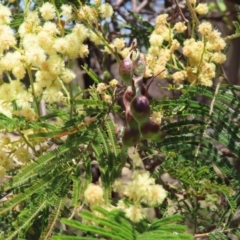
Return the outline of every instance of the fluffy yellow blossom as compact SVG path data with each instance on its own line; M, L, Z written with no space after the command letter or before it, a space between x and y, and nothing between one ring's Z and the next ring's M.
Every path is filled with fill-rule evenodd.
M128 208L128 206L122 199L118 201L117 206L118 209L124 210Z
M155 121L160 124L163 116L161 116L163 115L159 112L154 111L151 116L151 119Z
M10 18L12 14L11 13L10 9L7 7L1 4L0 5L0 25L9 24L11 20L11 18Z
M216 62L214 63L220 64L224 63L226 60L226 55L222 53L216 52L212 54L211 61Z
M152 186L151 186L148 192L148 194L145 199L147 203L149 206L153 206L160 205L164 200L167 197L167 193L161 185L154 185Z
M67 4L63 4L61 7L62 13L60 14L64 15L64 16L67 22L68 21L72 19L72 6Z
M161 46L163 42L163 37L155 32L153 32L150 36L149 41L151 45L152 46L161 47Z
M186 23L180 22L179 22L174 25L174 29L179 33L180 33L184 32L187 28L185 24Z
M170 52L172 53L180 47L180 43L175 39L173 39L173 41L171 43Z
M4 50L7 50L11 47L15 45L16 45L16 39L15 39L13 30L8 26L6 25L0 25L0 54L2 54Z
M112 103L112 96L108 94L102 94L102 96L101 96L103 101L108 103Z
M104 3L100 5L99 8L100 13L102 18L111 18L113 14L113 9L111 5L107 3Z
M79 10L79 14L78 14L80 19L83 19L91 23L97 20L98 15L96 10L87 5L85 5Z
M125 42L123 38L115 38L113 42L113 46L118 50L116 51L121 51L125 46Z
M109 84L111 87L116 87L118 83L119 82L115 79L114 79L110 81Z
M100 39L97 34L96 34L92 31L90 31L89 37L90 41L97 45L101 45L102 43L101 37ZM102 36L102 33L100 32L97 33L101 36Z
M23 64L18 64L20 65L15 65L12 70L13 75L18 79L23 79L26 73L26 72L25 68Z
M62 37L61 38L57 38L54 43L52 47L53 47L54 50L61 54L66 55L67 53L68 47L68 43L66 38Z
M212 26L211 23L207 22L205 22L201 23L198 27L198 31L201 35L205 36L209 34L209 32L210 34L212 30Z
M205 3L200 3L200 5L199 3L195 9L196 12L200 15L206 15L207 14L209 9L208 8L207 4Z
M84 197L87 203L92 206L95 205L100 205L104 203L104 192L102 188L98 185L93 184L89 184L87 188L84 193Z
M28 108L30 107L32 102L33 102L33 99L32 94L31 94L26 91L21 91L23 92L18 92L16 98L16 103L18 107L23 108Z
M60 33L59 29L58 29L56 24L52 22L48 21L46 22L45 22L42 28L42 32L43 31L49 34L50 36L55 35Z
M179 72L175 72L172 76L174 80L174 81L179 82L181 82L186 79L187 75L186 71L177 71Z
M25 118L26 118L26 120L33 122L37 120L37 115L34 110L30 107L26 107L19 111L19 116L21 116Z
M98 83L96 91L101 94L104 93L105 93L105 92L108 87L106 84L102 83Z
M123 211L125 212L127 218L129 218L132 222L136 223L140 221L145 218L145 214L141 206L139 205L137 206L133 205Z
M49 2L45 2L39 9L40 12L42 17L43 17L44 20L49 20L53 19L56 15L54 6L50 3Z
M116 192L120 193L124 192L125 189L125 185L123 181L121 180L123 179L116 179L113 184L112 187L113 191Z
M46 87L50 87L50 86L55 79L56 76L53 75L48 72L50 71L37 71L35 75L35 79L42 88Z
M17 149L14 153L15 157L16 155L17 160L23 163L27 162L30 158L30 155L28 149L24 148L25 147L21 147Z
M0 165L0 180L1 182L4 178L6 174L6 169L4 167Z
M88 56L89 52L88 45L84 44L82 44L79 49L79 53L78 51L80 57L83 58L87 56Z
M45 62L40 66L41 70L49 71L52 75L57 75L61 73L64 68L64 62L63 60L59 55L55 54L53 56L52 54L46 62ZM45 64L45 68L44 66Z
M82 24L76 24L73 29L72 32L75 33L81 43L82 42L89 36L89 30Z
M67 68L63 70L60 76L61 80L65 83L67 84L71 82L72 82L72 81L76 76L76 75L71 69L67 69Z
M11 158L2 150L0 150L0 165L4 167L7 171L12 169L14 165L14 163L12 159L13 158Z
M0 146L3 147L4 147L10 143L11 143L11 140L9 136L5 135L3 135L2 137L1 135L0 142Z
M67 49L66 47L68 57L72 59L76 58L78 55L78 51L79 49L82 45L78 38L78 36L73 32L69 34L65 36L65 37L67 44Z
M46 56L44 50L42 48L35 46L33 46L33 47L26 50L25 55L27 64L35 66L39 66L40 64L46 60Z
M15 98L15 92L12 87L9 83L5 83L1 85L0 86L0 98L7 102L9 101L9 102L14 100Z
M154 21L156 21L156 25L163 25L167 24L167 20L168 14L162 14L158 16L157 16L156 20Z
M43 99L48 103L62 102L63 101L63 97L64 97L62 92L56 89L56 88L52 86L44 90L43 95Z
M159 47L155 46L151 46L148 50L148 52L150 55L155 57L159 55Z

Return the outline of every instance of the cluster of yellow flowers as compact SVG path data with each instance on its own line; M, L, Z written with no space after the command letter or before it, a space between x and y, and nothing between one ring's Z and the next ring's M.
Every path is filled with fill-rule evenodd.
M155 75L162 71L161 77L173 78L176 83L180 83L187 79L193 85L199 84L201 85L212 86L216 73L216 64L221 64L226 60L226 56L221 51L225 49L226 44L218 30L214 30L210 22L202 22L197 28L196 36L193 30L192 35L181 43L176 39L178 34L183 34L187 29L186 23L182 22L177 22L173 27L167 22L168 14L162 14L157 17L155 28L150 37L150 42L151 46L149 49L147 57L147 68L146 75L148 76ZM198 4L196 7L196 1L191 1L192 6L196 14L203 15L207 14L208 10L207 4ZM171 69L171 75L167 69Z
M142 203L143 203L150 207L159 206L164 200L167 196L167 192L163 188L161 185L155 184L155 179L151 177L149 172L144 170L140 171L136 171L133 173L132 180L128 182L125 182L121 179L117 179L113 185L113 191L121 194L129 200L130 200L132 204L128 203L125 203L123 199L118 201L117 208L110 204L107 204L104 198L104 192L103 188L99 185L93 184L89 184L87 188L84 193L85 200L91 207L96 205L101 206L109 210L116 208L120 209L125 212L126 216L133 222L138 222L146 217Z
M10 118L14 116L19 116L24 118L29 121L36 121L40 115L39 104L43 99L46 104L59 103L63 103L67 108L69 101L69 94L66 86L70 84L75 79L76 75L71 68L71 61L78 57L86 57L89 53L88 45L83 43L87 38L94 39L94 32L82 23L76 23L70 32L63 29L73 20L80 19L88 23L86 24L98 23L99 19L103 19L111 17L113 13L112 7L107 3L103 3L99 0L96 0L94 5L90 6L81 6L80 9L73 9L72 5L64 4L58 10L54 4L49 2L45 2L37 9L33 11L28 8L28 4L24 6L25 11L24 20L17 30L10 27L13 15L10 8L0 4L0 75L3 79L0 84L0 113L5 115ZM27 136L22 132L25 139L21 138L15 142L10 142L10 149L2 148L0 155L0 181L4 178L5 173L19 163L23 163L30 159L29 148L26 143ZM27 75L30 81L29 89L22 82ZM103 94L102 99L108 102L111 101L111 95ZM31 140L32 147L39 143ZM5 139L4 135L1 139ZM113 85L116 84L113 80Z

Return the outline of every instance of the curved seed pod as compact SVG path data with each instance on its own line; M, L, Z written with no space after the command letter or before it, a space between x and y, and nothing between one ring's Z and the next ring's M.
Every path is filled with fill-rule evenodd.
M155 122L156 121L150 120L148 122L144 123L140 126L140 131L143 138L147 139L152 141L159 142L163 140L165 135L164 133L160 131L160 125Z
M119 68L119 73L122 79L127 86L131 85L132 78L133 74L133 62L130 57L132 53L132 51L131 51L126 58L121 61Z
M140 134L139 130L134 128L126 127L124 130L124 132L122 138L123 145L126 147L130 147L136 145L140 140Z
M148 100L146 96L141 95L139 96L135 96L131 102L130 107L131 113L133 117L140 125L144 123L145 122L149 121L150 115L150 105Z

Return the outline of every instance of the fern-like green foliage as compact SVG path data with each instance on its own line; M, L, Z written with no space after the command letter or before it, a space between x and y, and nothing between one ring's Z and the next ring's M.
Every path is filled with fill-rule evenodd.
M38 129L43 126L47 131L43 132L35 133L29 136L30 140L41 138L46 139L51 139L48 144L56 144L54 149L44 153L39 153L39 158L35 161L22 168L18 173L12 172L12 179L8 181L1 188L2 197L6 196L7 200L1 203L0 209L2 232L4 232L4 239L18 239L28 236L28 239L48 239L56 229L55 226L59 218L69 213L70 209L66 208L66 201L71 198L72 202L71 208L78 207L82 200L80 197L85 186L92 181L91 170L91 161L97 158L100 165L101 172L104 183L111 182L118 176L126 160L126 155L121 149L116 139L114 123L106 117L111 106L107 106L94 100L81 100L74 103L85 108L86 112L93 112L93 109L97 110L99 105L100 113L95 118L84 121L85 115L75 117L65 123L65 127L61 128L47 122L51 119L55 117L65 118L66 114L61 110L58 112L54 112L41 118L36 123L29 123L24 120L20 118L9 119L3 115L0 116L2 127L8 126L8 131L16 131L25 129L30 124L33 129ZM60 141L58 138L64 135L68 136L66 141ZM93 159L92 152L97 157ZM93 103L88 105L89 102Z
M122 240L138 240L161 239L165 240L169 239L178 240L189 240L193 239L193 236L185 233L186 231L186 227L175 223L183 219L180 215L176 215L158 220L156 220L151 224L146 224L142 223L141 226L142 228L140 233L137 229L137 226L134 226L131 222L127 220L121 212L116 210L109 212L100 207L93 207L93 211L94 211L101 215L101 217L97 217L96 215L89 211L82 211L80 215L84 220L90 221L93 225L84 224L74 220L62 219L62 222L69 226L80 230L89 235L84 237L64 236L55 236L51 239L56 240L84 239L87 240L99 238L103 239Z
M55 148L46 152L39 152L39 158L23 167L17 172L11 172L12 178L1 187L1 196L5 197L0 206L0 217L2 239L48 239L53 233L57 234L60 230L57 224L62 217L68 218L83 202L83 192L86 186L92 181L91 164L94 159L98 162L101 173L101 181L105 189L111 190L111 185L120 173L127 160L127 150L121 147L115 133L115 126L108 116L109 112L117 112L122 115L124 111L112 104L104 104L93 94L88 100L75 100L72 104L85 110L83 115L74 115L72 119L65 122L65 126L61 128L50 122L57 116L65 121L67 115L62 109L40 118L37 122L31 123L19 117L8 118L0 114L0 125L10 131L16 131L23 130L30 126L37 131L29 139L43 138ZM181 187L165 185L169 193L168 197L177 202L176 212L180 212L186 218L196 225L201 224L205 226L215 224L218 230L210 235L213 239L220 239L225 230L239 236L239 231L231 227L231 218L239 206L239 174L230 160L239 159L240 155L239 111L240 103L240 86L221 85L216 88L185 86L179 98L174 99L152 100L151 105L153 110L162 111L164 118L161 130L166 132L166 137L162 142L156 143L139 144L138 151L144 151L148 155L158 158L160 153L164 155L161 166L153 173L156 179L166 172L182 183ZM134 225L118 212L107 212L102 209L96 208L104 217L97 217L88 211L82 211L81 216L84 220L92 221L98 225L89 225L73 220L62 220L65 224L82 230L86 236L55 236L54 239L94 239L97 234L107 238L118 239L193 239L190 235L185 235L185 229L180 225L174 225L171 219L178 220L175 216L159 219L149 225L145 224L144 231L140 231L138 226ZM213 203L218 210L200 206L201 199ZM222 146L227 148L231 154L225 156L221 151ZM203 210L219 216L213 219L212 214L208 216L197 210ZM225 208L219 201L219 196L225 199ZM197 99L201 96L208 100L203 103ZM62 135L67 136L66 140L59 139ZM43 126L47 131L38 132ZM180 193L183 197L180 201L177 197ZM95 114L90 120L85 117ZM164 211L168 206L163 206Z

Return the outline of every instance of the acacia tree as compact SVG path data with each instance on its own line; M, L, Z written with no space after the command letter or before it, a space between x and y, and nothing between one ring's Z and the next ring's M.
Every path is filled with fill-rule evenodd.
M0 89L0 128L2 133L0 141L1 217L1 239L155 239L190 239L207 236L211 239L229 239L240 236L236 213L239 203L239 174L238 159L240 155L238 126L239 114L239 86L229 84L222 65L226 60L227 41L239 37L239 26L236 22L236 34L223 38L210 22L200 20L210 11L208 5L191 0L187 0L185 6L177 2L162 14L156 14L153 21L147 19L155 6L145 0L138 5L132 5L134 11L129 11L127 18L120 0L114 6L97 0L90 2L24 1L23 5L18 2L8 1L0 5L0 67L2 78ZM80 88L73 69L76 62L84 72L85 80L92 81L86 89ZM161 99L152 97L149 90L153 84ZM118 74L113 76L113 64L117 64ZM163 79L169 83L163 85ZM202 96L206 101L199 101ZM169 95L173 91L178 94Z

